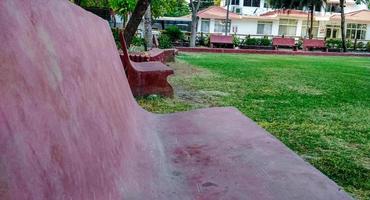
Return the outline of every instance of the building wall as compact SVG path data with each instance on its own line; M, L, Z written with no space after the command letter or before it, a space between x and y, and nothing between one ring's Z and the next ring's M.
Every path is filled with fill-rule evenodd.
M249 20L243 19L245 20L233 20L231 24L231 26L236 26L238 27L238 31L237 34L249 34L253 35L257 34L257 20Z

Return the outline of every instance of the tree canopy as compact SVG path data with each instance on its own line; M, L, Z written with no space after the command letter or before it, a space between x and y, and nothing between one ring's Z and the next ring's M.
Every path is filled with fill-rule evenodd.
M175 0L175 4L174 5L168 12L163 15L166 16L171 17L175 17L184 16L190 14L190 8L188 2L187 2L184 0Z

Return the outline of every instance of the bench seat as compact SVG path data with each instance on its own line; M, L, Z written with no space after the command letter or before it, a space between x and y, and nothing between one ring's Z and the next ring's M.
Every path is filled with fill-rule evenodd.
M315 39L304 39L303 42L303 48L306 52L307 51L310 49L323 49L321 50L326 51L328 50L326 46L325 40Z
M274 38L273 39L272 44L275 50L279 50L278 49L280 46L285 47L289 47L293 49L293 51L296 51L297 50L297 46L296 46L294 38L288 38L276 37Z
M210 44L211 48L218 46L229 47L233 47L233 40L232 36L220 35L211 34L210 37Z

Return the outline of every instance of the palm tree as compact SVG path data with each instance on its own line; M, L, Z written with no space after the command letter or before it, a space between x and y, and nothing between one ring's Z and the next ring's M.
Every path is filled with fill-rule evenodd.
M313 20L314 12L316 7L320 7L320 9L323 5L325 1L326 4L326 0L302 0L304 1L300 1L302 5L299 6L308 6L306 7L310 8L310 26L308 30L309 39L312 39L313 37L312 30L313 32Z
M344 4L345 0L340 0L341 16L341 33L342 47L344 52L348 51L347 50L346 44L345 25L345 18L344 9L345 5Z

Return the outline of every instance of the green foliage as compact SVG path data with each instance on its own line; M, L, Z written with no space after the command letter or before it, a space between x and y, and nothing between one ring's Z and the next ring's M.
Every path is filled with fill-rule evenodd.
M158 39L159 44L159 48L161 49L165 49L172 48L172 43L170 38L167 34L163 34L163 32Z
M302 48L303 44L303 38L299 38L298 42L297 43L297 48L300 49Z
M145 45L145 41L144 38L138 37L140 36L135 35L132 40L131 45L138 46L143 46Z
M367 42L366 47L366 49L369 53L370 51L370 42Z
M221 0L214 0L214 5L217 6L221 6Z
M155 18L166 15L166 13L171 13L172 10L176 8L179 0L152 0L151 2L151 6L152 16ZM133 11L136 5L137 0L110 0L109 2L112 9L118 14L122 16L124 16Z
M176 6L177 2L177 0L152 0L151 2L151 6L152 16L155 18L157 18L161 16L164 16L166 13L171 12L172 9Z
M201 0L201 4L200 5L199 10L202 10L209 7L214 5L214 0ZM193 0L194 3L196 3L200 0Z
M270 46L272 43L272 41L266 37L264 37L260 39L259 45L264 46Z
M243 40L242 44L244 45L259 46L270 46L272 42L271 40L266 37L260 38L252 38L249 36L248 36Z
M81 0L80 2L80 6L85 7L89 7L104 8L108 8L110 7L109 0Z
M181 30L176 26L170 26L168 27L164 30L163 34L165 34L169 37L172 42L174 42L180 40L184 38L184 35L182 31L181 33Z
M198 38L198 44L201 46L206 46L206 38L207 36L203 33L201 32L199 37Z
M164 16L173 17L177 17L184 16L190 14L190 8L188 3L184 0L175 0L174 6L173 4L168 11L164 14Z
M365 46L364 42L359 42L356 44L356 48L362 50Z
M236 47L240 45L241 44L241 40L238 36L234 34L233 37L233 45Z
M113 28L111 29L115 42L118 49L121 49L121 45L119 37L119 29L117 28Z
M349 48L353 48L354 46L354 44L352 40L348 39L346 42L346 47Z
M329 48L341 48L342 46L342 41L339 39L330 39L326 40L326 46Z
M110 5L113 10L119 15L124 16L133 11L135 7L136 3L136 0L110 0Z
M243 42L244 45L258 45L258 41L257 38L253 38L247 37Z

